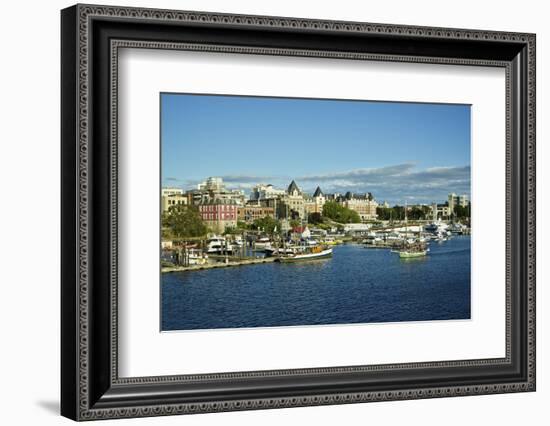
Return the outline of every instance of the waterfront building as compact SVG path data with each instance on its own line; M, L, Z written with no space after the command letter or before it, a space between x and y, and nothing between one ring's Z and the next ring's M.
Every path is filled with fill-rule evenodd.
M178 205L188 205L188 199L183 190L179 188L164 187L166 188L161 188L161 210L163 213L168 211L170 207Z
M254 220L266 217L274 217L274 207L265 207L261 205L247 203L247 205L237 207L237 220L240 221L245 222L249 224L254 222Z
M367 234L370 230L372 225L371 224L357 223L352 223L344 225L344 231L346 234L354 236L363 235Z
M296 241L298 241L302 239L307 239L311 237L311 232L307 225L303 226L299 226L292 228L291 233L291 238Z
M183 190L182 193L174 193L170 195L161 195L161 207L163 213L168 211L171 207L179 205L187 205L189 204L187 195L183 194Z
M322 213L323 207L326 201L325 195L322 191L318 185L312 197L305 197L305 209L308 214L313 213Z
M362 221L373 220L377 219L377 214L376 210L378 206L378 204L373 198L371 193L359 194L355 194L348 191L344 196L340 196L335 200L347 208L356 211L360 217Z
M235 200L220 198L210 198L199 203L198 207L202 220L209 229L216 233L223 233L228 228L235 227L237 226L238 206Z
M450 217L451 212L448 203L440 204L436 203L432 203L432 216L433 220L442 219L446 219Z
M169 187L165 187L161 189L161 195L162 197L166 196L179 195L183 195L184 193L184 191L183 190L179 188Z
M285 194L279 197L279 201L277 204L277 208L276 212L277 218L286 219L305 219L305 202L303 194L297 185L294 180L290 184Z
M453 215L455 206L467 207L469 202L468 197L466 194L460 195L458 195L454 193L450 193L448 196L449 215Z

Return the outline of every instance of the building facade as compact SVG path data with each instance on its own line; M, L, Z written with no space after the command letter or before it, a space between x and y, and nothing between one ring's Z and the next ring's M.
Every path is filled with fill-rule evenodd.
M467 207L469 202L468 196L464 194L462 195L458 195L454 193L452 193L448 195L448 199L449 215L453 215L455 206Z
M223 233L228 228L232 228L237 226L238 210L238 206L234 200L214 198L201 202L198 206L199 212L204 223L212 232L219 233Z
M187 195L181 194L175 194L171 195L161 196L161 207L163 213L168 211L171 207L179 205L188 205L188 199Z
M277 204L277 209L276 214L278 219L291 219L298 220L306 218L305 201L303 194L293 179L285 194L279 198L279 202Z
M305 201L305 208L307 214L316 213L322 214L323 208L326 201L326 198L320 187L317 187L312 197L307 197Z
M183 190L178 188L161 188L161 210L163 213L168 211L170 207L181 205L188 205L188 197L185 195Z
M274 217L274 207L265 207L261 205L253 204L254 205L247 204L246 206L237 206L237 220L248 224L253 223L256 219L260 219L266 217Z
M449 218L451 214L451 210L448 204L447 203L443 204L433 203L432 206L432 216L433 220L441 219L445 219Z
M197 185L197 189L187 191L187 195L189 199L190 204L196 205L200 205L212 199L221 199L234 201L238 205L244 206L245 202L245 195L243 190L231 190L227 189L221 177L208 177L205 181Z
M161 196L164 196L181 195L185 194L183 190L179 188L166 187L161 189Z
M337 202L338 202L348 209L356 211L360 217L362 221L375 220L377 219L377 214L376 210L379 204L373 199L372 194L368 193L364 194L355 194L348 191L345 195L337 198Z
M285 191L281 189L277 189L272 186L274 185L268 184L258 184L252 188L250 195L250 200L255 201L266 199L271 199L276 198L285 194Z

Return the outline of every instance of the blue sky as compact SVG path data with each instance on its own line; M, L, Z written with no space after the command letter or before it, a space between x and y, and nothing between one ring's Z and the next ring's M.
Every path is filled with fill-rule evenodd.
M470 194L470 105L460 105L328 100L176 94L161 94L161 129L162 185L190 189L210 175L223 177L229 188L248 190L257 183L269 183L285 189L293 178L305 192L313 192L318 184L324 192L372 192L377 200L393 203L425 203L445 200L449 192Z

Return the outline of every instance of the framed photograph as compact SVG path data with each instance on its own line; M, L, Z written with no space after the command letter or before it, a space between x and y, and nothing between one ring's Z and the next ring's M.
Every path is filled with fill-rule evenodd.
M69 419L84 420L535 391L535 34L517 33L84 5L77 5L61 11L62 85L62 370L61 413Z

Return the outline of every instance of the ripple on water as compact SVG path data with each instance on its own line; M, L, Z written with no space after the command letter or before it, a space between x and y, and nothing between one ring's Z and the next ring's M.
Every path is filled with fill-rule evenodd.
M470 319L470 236L453 237L448 242L431 244L429 255L423 258L404 261L388 250L367 249L355 244L336 246L332 258L308 263L292 264L271 263L248 266L166 274L162 274L162 330L176 330L332 324L463 319Z

